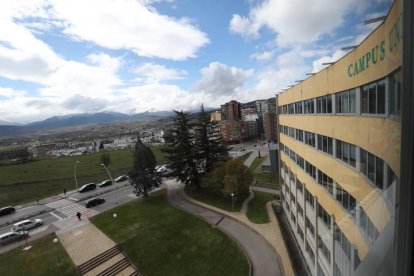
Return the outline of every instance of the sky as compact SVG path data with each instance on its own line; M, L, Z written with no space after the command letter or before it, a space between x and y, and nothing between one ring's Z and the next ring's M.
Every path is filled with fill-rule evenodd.
M336 61L347 53L341 47L358 45L378 24L363 25L364 20L385 15L393 3L389 0L146 0L0 0L0 121L27 123L51 117L77 113L118 112L132 114L149 111L198 110L202 103L207 107L215 108L232 99L244 102L272 97L286 87L306 77L306 73L317 72L324 68L321 63Z

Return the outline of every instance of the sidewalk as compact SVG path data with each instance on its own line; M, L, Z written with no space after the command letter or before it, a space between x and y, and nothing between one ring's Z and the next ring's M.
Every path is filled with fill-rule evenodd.
M294 275L294 271L291 262L280 228L280 226L274 213L272 206L272 202L267 202L266 206L268 214L269 214L270 222L266 224L257 224L253 223L247 218L246 214L248 203L254 196L252 192L248 199L243 203L243 206L240 212L229 212L218 208L193 199L189 197L184 193L183 193L187 200L194 203L198 205L222 214L237 220L243 223L258 233L271 244L271 246L275 249L279 256L284 276L285 275Z

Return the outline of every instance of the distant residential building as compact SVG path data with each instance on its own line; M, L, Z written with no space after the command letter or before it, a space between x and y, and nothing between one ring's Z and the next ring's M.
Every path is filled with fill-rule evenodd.
M44 156L48 154L50 152L57 149L57 145L53 143L54 144L45 144L33 146L29 148L28 149L28 150L32 155L34 157Z
M229 143L240 142L244 140L245 138L244 122L240 120L230 120L226 121L222 121L221 124L221 129L223 136L225 142Z
M217 122L221 121L222 117L221 116L221 112L219 111L215 111L213 112L212 112L210 116L210 120L213 122Z
M246 104L242 106L241 111L241 116L244 121L247 118L245 117L252 114L256 115L257 114L256 110L256 106L254 105L250 105Z
M269 112L264 114L264 123L265 139L268 141L274 142L277 141L277 116L275 112Z
M238 102L234 100L231 101L223 105L221 105L221 120L240 120L241 118L241 104Z

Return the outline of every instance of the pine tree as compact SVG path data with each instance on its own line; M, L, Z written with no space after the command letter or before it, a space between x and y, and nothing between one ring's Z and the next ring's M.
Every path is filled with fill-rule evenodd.
M182 111L175 111L174 123L169 131L167 131L165 139L166 143L166 147L163 151L167 153L167 158L169 162L168 168L172 171L165 176L175 179L184 183L186 187L190 187L191 188L198 184L198 173L196 161L196 153L194 145L194 138L191 131L192 127L190 120L190 114Z
M160 178L155 169L156 164L156 160L154 155L150 147L143 144L138 135L137 140L133 154L133 166L132 170L128 173L131 185L134 187L134 193L138 196L142 192L144 193L144 197L148 197L148 193L152 187L157 187L160 183Z
M197 159L202 171L206 173L210 172L214 162L226 160L228 157L228 151L227 147L224 142L222 135L217 126L217 123L211 121L209 115L205 111L203 105L201 105L201 109L196 125L196 133L195 137L196 141Z

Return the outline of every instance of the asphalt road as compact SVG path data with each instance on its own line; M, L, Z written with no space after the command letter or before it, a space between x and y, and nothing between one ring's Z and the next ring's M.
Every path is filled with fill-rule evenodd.
M45 236L58 230L58 229L53 223L66 218L76 215L76 212L86 212L85 204L88 200L78 200L74 197L68 197L68 198L55 201L49 204L55 205L56 208L47 207L48 209L46 213L33 217L36 218L42 219L44 224L40 227L29 230L30 237L29 241ZM111 191L111 189L105 189L106 192L98 197L103 198L107 201L103 204L90 208L100 212L109 210L119 205L137 198L133 193L133 188L130 186L123 187L120 185L119 189ZM15 242L4 246L0 246L0 254L20 246L26 243L26 241L19 242ZM11 230L12 224L0 228L0 235ZM22 210L27 208L23 208L17 212L15 215L30 214L30 211ZM96 194L96 190L91 192L81 194L81 197L94 195ZM34 211L34 207L27 210L31 210ZM104 193L104 190L99 191Z

